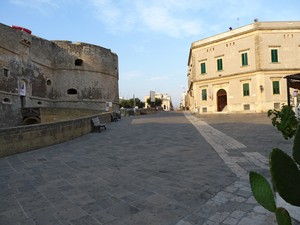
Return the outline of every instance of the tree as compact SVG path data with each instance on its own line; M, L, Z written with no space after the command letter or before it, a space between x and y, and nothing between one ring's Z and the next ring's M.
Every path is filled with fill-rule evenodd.
M145 107L145 103L141 101L138 103L138 108L144 108Z
M152 100L149 98L147 100L148 105L150 105L152 107L161 106L162 104L162 99L158 98L155 98L155 102L154 103L150 101Z
M130 105L128 100L122 99L120 103L120 108L130 108Z
M121 109L122 107L125 108L133 108L134 106L134 99L132 98L128 100L122 99L124 100L121 100L120 105ZM135 98L135 106L138 106L138 108L143 108L145 104L145 103L142 102L139 98Z

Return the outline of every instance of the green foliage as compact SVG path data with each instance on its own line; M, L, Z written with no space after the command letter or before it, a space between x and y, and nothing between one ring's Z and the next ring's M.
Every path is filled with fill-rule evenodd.
M275 212L276 218L278 225L292 225L290 216L287 210L283 208L279 207L280 208L276 208Z
M300 172L299 168L300 142L300 125L296 130L293 148L293 158L278 148L274 148L270 154L269 159L269 163L273 187L284 200L292 205L296 206L300 206ZM271 187L265 178L259 174L254 172L250 172L249 176L251 188L253 194L258 203L268 210L274 213L274 205L276 218L278 225L291 225L291 219L288 211L283 208L277 207L272 192Z
M133 99L125 100L126 99L121 100L120 104L120 108L133 108L134 106L134 99L132 98ZM138 108L143 108L145 105L146 104L142 102L139 98L135 98L135 106L138 106Z
M161 106L162 104L162 99L158 98L155 98L155 105L157 106Z
M298 121L292 108L292 107L293 106L283 105L281 109L281 111L277 110L269 110L268 113L268 117L273 117L271 118L273 126L277 128L282 134L285 139L292 138L295 134L298 123Z
M132 107L129 102L128 100L123 100L125 99L121 100L120 104L120 108L132 108Z
M138 108L144 108L145 107L145 103L141 101L138 103L137 104Z
M262 205L263 207L271 212L275 212L276 208L276 205L274 199L273 193L270 185L266 179L261 175L255 172L250 172L250 183L253 194L258 203Z
M147 100L148 105L152 106L150 107L161 106L162 104L162 99L158 98L155 98L155 102L154 103L150 101L152 100L149 98Z

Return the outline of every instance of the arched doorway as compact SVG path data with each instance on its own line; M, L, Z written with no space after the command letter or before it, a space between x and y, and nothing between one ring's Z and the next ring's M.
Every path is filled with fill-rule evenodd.
M227 107L227 94L225 90L224 89L220 89L219 91L218 89L217 96L217 111L220 112L225 108L226 105Z

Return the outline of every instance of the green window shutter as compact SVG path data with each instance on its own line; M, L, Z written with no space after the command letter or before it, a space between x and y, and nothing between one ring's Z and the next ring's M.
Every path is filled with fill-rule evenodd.
M249 84L250 83L244 83L243 86L243 96L249 96L250 95Z
M280 90L279 81L273 81L273 94L280 94Z
M276 49L271 49L271 62L276 63L278 62L278 50Z
M222 59L217 59L217 70L219 71L223 70L223 66Z
M248 64L248 58L247 53L244 53L241 55L242 59L242 66L247 66Z
M206 74L206 64L205 63L201 63L201 74Z
M207 100L207 91L208 90L204 89L202 91L202 100L205 101Z

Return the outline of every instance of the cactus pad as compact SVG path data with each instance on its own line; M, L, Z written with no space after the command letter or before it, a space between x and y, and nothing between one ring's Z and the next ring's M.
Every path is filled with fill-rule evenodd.
M270 168L273 184L275 189L284 200L289 203L296 206L300 206L300 172L297 165L292 158L280 149L274 148L270 154Z
M277 208L275 212L277 223L279 225L292 225L290 216L287 210L283 208L279 207L280 208Z
M257 202L263 206L263 207L271 212L275 212L276 206L274 199L273 193L270 185L268 181L261 175L255 172L250 172L249 176L250 180L250 184L251 186L252 192Z
M293 157L295 161L296 161L299 166L300 164L300 125L298 125L294 139L293 152Z

